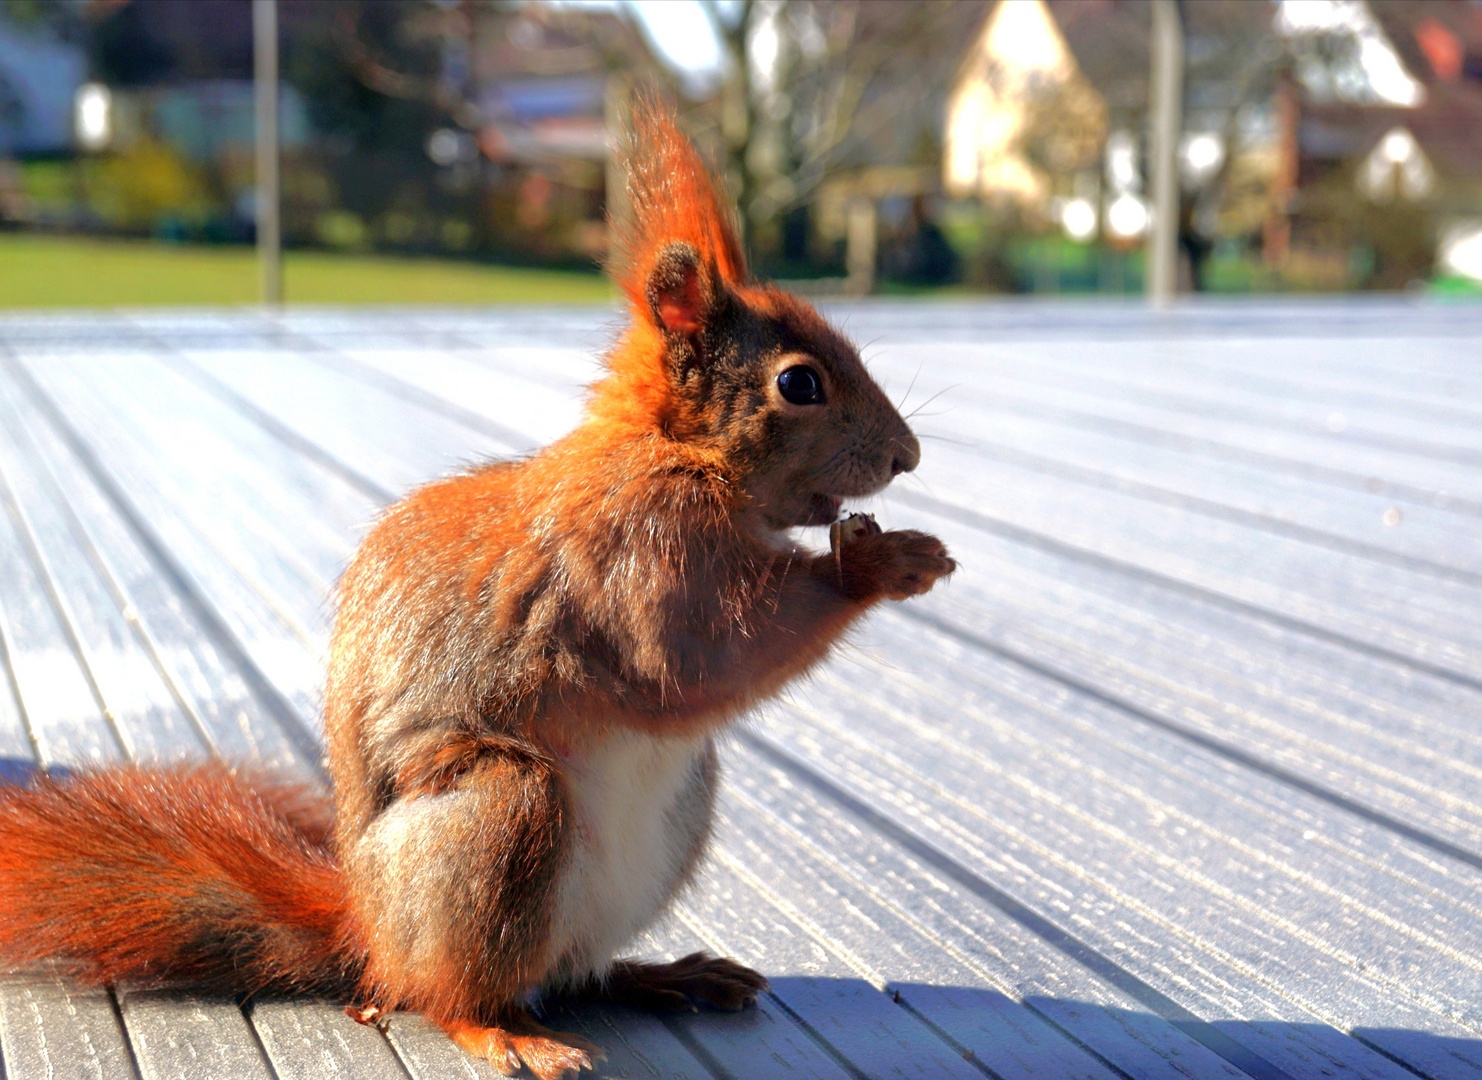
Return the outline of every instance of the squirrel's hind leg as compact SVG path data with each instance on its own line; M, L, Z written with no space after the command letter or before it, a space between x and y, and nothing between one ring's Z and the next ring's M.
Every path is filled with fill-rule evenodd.
M438 789L412 792L391 802L346 848L343 856L366 956L363 999L382 1007L421 1010L438 1022L474 1022L513 1013L524 996L548 977L551 923L570 817L561 780L546 760L511 746L475 753Z
M579 1036L546 1028L521 1009L509 1014L493 1026L483 1026L461 1021L446 1021L441 1025L455 1043L471 1055L487 1060L498 1070L508 1076L518 1075L523 1064L539 1080L566 1080L602 1060L606 1056L598 1047Z
M599 999L654 1011L693 1011L696 1001L724 1011L738 1011L754 1004L759 993L770 986L763 975L731 959L712 957L701 951L669 963L654 963L626 960L616 962L594 995Z

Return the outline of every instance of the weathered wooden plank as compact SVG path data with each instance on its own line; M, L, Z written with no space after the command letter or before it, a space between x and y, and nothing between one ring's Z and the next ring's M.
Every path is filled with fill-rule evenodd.
M920 862L791 778L743 753L732 757L735 797L728 812L733 840L725 864L781 893L789 906L807 913L817 935L867 969L912 1008L944 1030L973 1035L961 1043L999 1071L1093 1069L1095 1065L1050 1037L1052 1030L1101 1056L1100 1060L1139 1076L1177 1076L1192 1064L1196 1075L1239 1075L1224 1055L1261 1071L1266 1066L1165 998L1161 1016L1146 1005L1160 996L1120 964L1117 953L1089 960L1087 946L1065 947L1068 934L1050 931L1044 915L983 904L936 868ZM1047 1060L1034 1051L1048 1041L1057 1051ZM971 1020L962 1013L966 1001L972 1002Z
M894 497L914 507L935 504L961 507L991 525L995 522L1034 534L1045 542L1128 564L1364 644L1456 672L1464 678L1482 679L1482 589L1372 562L1355 555L1323 549L1185 511L1132 498L1091 485L1057 480L1005 463L973 458L970 466L949 449L936 455L939 482L923 469L923 479L935 493L929 501L906 490Z
M1075 931L1085 943L1138 978L1168 1002L1208 1021L1226 1021L1227 1036L1293 1076L1311 1072L1318 1062L1332 1062L1347 1075L1399 1075L1388 1062L1323 1022L1323 1014L1403 1016L1407 1029L1450 1038L1467 1030L1421 1004L1385 997L1401 987L1334 962L1280 926L1267 923L1195 872L1181 874L1172 857L1135 849L1117 851L1114 825L1068 816L1049 799L1016 800L1004 776L983 770L983 756L962 754L967 761L957 769L934 757L935 773L926 775L908 743L897 753L871 754L834 726L819 734L787 724L783 735L812 761L827 762L857 803L877 808L927 837L959 864ZM956 792L992 792L992 798L952 797ZM1298 963L1312 964L1315 970L1294 970ZM966 788L963 769L975 777ZM1338 1000L1346 992L1359 1000Z
M260 581L274 599L306 592L327 595L376 506L336 477L310 465L167 368L162 367L142 378L111 380L106 371L86 372L83 383L114 419L103 430L132 448L160 482L214 546ZM301 636L312 639L327 632L326 611L321 604L286 608ZM164 426L153 422L161 409L193 419Z
M1062 479L1102 486L1146 501L1178 507L1319 546L1352 553L1435 576L1473 582L1482 581L1482 520L1429 506L1406 503L1398 508L1392 496L1345 490L1298 477L1278 476L1249 464L1197 458L1174 449L1138 444L1068 425L996 410L989 419L976 412L937 420L931 430L972 447L964 462L978 455L1024 467L1045 477L1051 485ZM928 442L927 453L934 458L937 449Z
M869 687L868 700L888 715L922 716L931 731L930 739L949 738L960 725L992 727L1004 736L1081 757L1084 768L1136 783L1140 791L1197 800L1207 820L1238 835L1322 871L1325 881L1359 880L1382 893L1394 890L1424 894L1426 901L1474 915L1471 896L1477 868L1442 857L1402 835L1317 798L1294 798L1294 789L1276 776L1255 772L1131 714L1101 713L1082 705L1072 688L914 620L900 632L866 647L880 667L863 674L852 664L847 681L825 675L817 694L855 697L860 687ZM1332 862L1324 855L1328 848L1342 852L1345 861Z
M1293 716L1271 723L1274 733L1285 740L1288 728L1296 738L1331 745L1361 757L1370 746L1375 760L1390 758L1393 768L1404 768L1405 750L1418 761L1416 777L1426 781L1456 768L1459 780L1475 767L1478 739L1462 718L1479 691L1466 684L1411 668L1404 660L1352 648L1261 617L1152 580L1129 580L1113 567L1103 567L959 529L954 538L965 557L979 560L994 573L957 582L921 612L954 611L960 617L972 606L990 599L1007 604L987 625L1023 640L1038 637L1076 666L1105 664L1159 672L1186 685L1211 708L1232 714L1235 704L1286 703ZM1042 612L1045 624L1013 624L1007 612ZM917 513L914 519L929 526L953 526L935 515ZM1210 635L1186 646L1179 638L1190 631ZM1431 748L1415 740L1422 735L1440 740ZM1138 654L1139 638L1148 651Z
M933 369L917 393L923 396L952 385L948 398L957 408L1024 413L1102 431L1119 438L1177 447L1200 454L1248 461L1264 468L1309 475L1322 480L1344 479L1361 490L1393 491L1420 502L1437 504L1437 498L1482 501L1482 488L1473 467L1323 437L1207 416L1195 416L1118 399L1079 388L1075 378L1067 375L1048 385L1028 379L1017 371L999 369L991 377L980 369L969 379L966 371L953 383L952 369L936 369L934 365L950 353L947 346L925 350L901 349L891 354L890 368L905 379L922 364ZM977 350L964 350L960 355L964 369L973 362Z
M163 463L201 475L204 465L188 452L197 441L209 443L230 461L231 470L217 478L216 497L231 505L234 516L242 517L286 559L302 560L305 575L332 582L340 569L340 559L322 557L322 549L341 550L349 537L359 537L380 505L346 479L317 465L203 388L193 377L197 370L179 358L166 358L150 369L108 382L107 401L130 407L131 427L138 439L155 447ZM187 418L165 429L149 422L163 410ZM301 527L282 544L281 522L298 519ZM266 489L276 494L269 505L260 496Z
M1286 338L1297 351L1306 343L1327 338L1364 337L1393 344L1421 338L1439 338L1461 343L1482 330L1474 305L1440 305L1365 297L1342 300L1327 298L1311 302L1280 301L1254 305L1242 300L1201 299L1172 311L1153 312L1140 305L1111 303L1096 299L1057 298L1051 305L986 303L969 301L923 304L880 298L822 304L822 309L861 341L987 343L1028 340L1066 342L1237 339L1267 342Z
M1355 1055L1365 1053L1356 1046L1345 1046L1348 1040L1319 1024L1321 1040L1332 1045L1325 1051L1310 1045L1300 1029L1274 1022L1271 1034L1235 1025L1225 1030L1200 1020L1200 1014L1208 1015L1216 1004L1231 1007L1231 1015L1215 1009L1215 1017L1261 1015L1282 1018L1283 1003L1260 1000L1264 996L1257 987L1208 983L1207 964L1185 965L1181 973L1184 980L1192 979L1194 986L1183 986L1176 1000L1140 977L1137 953L1127 954L1128 945L1119 939L1110 950L1106 942L1083 936L1081 941L1052 923L1056 920L1065 923L1064 902L1054 895L1030 893L1043 915L1034 914L1020 920L1024 927L1035 931L1043 940L1039 944L1053 943L1138 1001L1144 1009L1133 1008L1131 1015L1142 1015L1151 1004L1155 1019L1163 1023L1176 1023L1181 1033L1192 1036L1229 1061L1253 1075L1303 1074L1314 1053L1333 1059L1342 1075L1350 1075ZM1088 1045L1099 1047L1096 1035L1107 1041L1102 1051L1110 1060L1137 1048L1137 1040L1128 1041L1123 1023L1128 1010L1113 1009L1107 1013L1097 1012ZM942 940L960 940L964 930L980 917L969 902L957 908L944 895L925 912L918 912L919 898L907 895L905 910L928 920L941 917L937 909L945 905L954 934ZM1074 1014L1085 1007L1085 1000L1067 999L1062 985L1058 994L1041 996L1024 991L1024 998L1047 1017L1083 1024L1085 1019ZM768 846L767 870L773 875L778 873L777 865L800 859L818 860L809 840L803 847L775 842ZM1136 914L1115 920L1120 929L1117 937L1137 936ZM1022 846L1009 845L1004 851L1007 858L1017 861L1030 853ZM827 831L826 843L836 850L841 838L837 829ZM996 901L1004 913L1013 913L1019 900ZM753 843L748 850L748 859L755 864L761 856ZM812 814L821 812L818 806L805 799L800 802ZM969 929L966 956L978 945ZM927 980L911 979L911 983L943 984L939 977ZM863 881L874 881L876 876L867 865ZM745 803L748 816L757 812L759 805ZM1285 1019L1290 1019L1294 1011L1285 1005ZM1177 1058L1159 1063L1166 1070ZM830 925L849 922L836 916ZM1059 888L1062 897L1076 895ZM1311 1019L1300 1010L1294 1010L1298 1016ZM1034 952L1020 947L1015 953ZM1212 987L1217 996L1205 996ZM996 952L997 942L987 947Z
M289 310L263 321L289 333L332 349L374 341L426 346L442 349L464 348L481 343L545 347L560 346L587 349L601 348L611 336L616 309L592 305L570 306L543 306L488 308L402 308L389 319L366 318L363 310L348 312Z
M107 991L70 989L63 981L40 974L21 979L7 978L0 982L0 1039L6 1076L18 1080L63 1077L85 1080L136 1080L139 1074L119 1022L114 1002Z
M113 726L132 759L167 759L203 751L202 738L164 680L137 628L130 623L86 541L67 517L60 492L43 472L37 448L25 436L21 419L7 393L0 392L0 483L10 492L16 527L51 589L58 615Z
M385 1037L373 1027L357 1023L346 1015L343 1006L327 1002L260 1000L250 1005L247 1013L277 1076L284 1080L324 1080L328 1078L351 1080L391 1080L409 1075Z
M787 1014L768 994L763 993L753 1007L738 1013L721 1013L707 1009L665 1017L665 1023L688 1045L693 1044L726 1074L756 1080L841 1080L848 1076L841 1064ZM661 960L673 960L696 952L714 949L679 918L670 918L666 924L641 936L630 951L634 955Z
M210 599L210 609L238 648L283 695L284 703L305 731L317 722L319 684L323 674L312 650L318 645L278 607L263 595L272 596L248 568L225 560L213 545L202 538L190 516L195 510L155 488L156 474L142 465L127 442L111 438L105 441L101 433L112 431L107 411L96 408L85 395L67 396L63 393L56 398L67 411L68 434L91 454L101 482L105 479L133 522L147 530L159 552L171 559L183 585L196 595ZM42 385L50 392L65 391L65 373L51 369L38 369Z
M308 591L327 592L339 570L338 561L315 558L325 539L320 521L326 512L309 517L283 491L301 470L267 474L201 419L192 404L169 402L169 392L177 388L169 378L120 378L103 364L69 367L66 371L91 398L90 405L110 418L103 421L114 442L141 463L150 462L152 483L195 522L197 531L244 577L260 582L257 589L266 599ZM322 608L307 612L287 608L283 616L306 641L324 633L326 626ZM286 536L278 522L296 517L302 523L297 537ZM156 423L160 408L181 418L168 426ZM283 493L282 504L261 498L264 490ZM138 398L163 396L167 401L145 406Z
M389 1018L386 1035L413 1080L490 1080L502 1076L488 1062L468 1056L441 1031L417 1014L396 1013Z
M12 647L5 611L4 597L0 594L0 782L15 782L26 778L30 770L35 768L36 752L34 738L20 704L19 696L20 690L15 678L15 669L9 651ZM0 574L7 573L10 568L4 561L6 555L0 550ZM20 553L12 550L11 557L18 559Z
M1408 384L1344 368L1319 369L1307 365L1274 372L1245 371L1235 358L1215 355L1199 365L1227 385L1232 384L1244 390L1253 415L1263 394L1275 398L1269 408L1299 429L1341 435L1353 430L1355 441L1368 442L1370 435L1377 435L1376 445L1385 446L1389 436L1442 444L1441 460L1451 458L1446 449L1454 444L1475 450L1475 426L1482 422L1482 410L1476 406L1479 396L1454 385L1448 393L1435 395L1409 392Z
M317 442L329 453L353 465L392 491L403 491L416 484L490 458L509 456L518 450L395 399L383 390L347 379L315 364L276 353L264 352L250 355L194 354L189 358L252 403L272 413L306 440Z
M203 626L192 618L181 596L174 592L114 507L48 425L31 417L24 417L25 429L65 497L70 511L85 536L92 555L109 578L122 610L147 641L150 651L216 751L227 760L258 763L268 767L302 771L309 766L271 714L263 708L238 670Z
M96 317L115 321L125 332L139 335L152 342L156 349L167 346L172 339L208 336L223 344L229 344L233 338L261 334L265 328L253 312L226 308L189 307L154 310L143 308L120 312L98 313Z
M962 1053L967 1050L995 1070L1006 1067L1011 1075L1035 1075L1029 1038L1004 1039L1002 1016L978 1015L970 1027L945 1016L959 1034L971 1036L956 1047L934 1035L918 1015L936 1024L938 1002L923 997L924 1010L914 1012L914 1000L898 1003L887 989L896 982L995 990L1001 986L985 968L943 948L947 940L922 933L864 889L850 887L818 859L785 870L770 858L756 859L757 850L773 847L778 838L763 818L748 817L743 826L723 830L717 854L706 871L704 888L685 901L681 911L716 951L728 952L766 972L773 985L771 996L788 1014L870 1076L932 1075L949 1062L952 1072L970 1075ZM1193 1060L1207 1077L1241 1075L1156 1017L1142 1039L1118 1038L1115 1050L1123 1062L1136 1062L1140 1076L1171 1077L1185 1074L1170 1067L1171 1060ZM1015 1004L1021 1023L1055 1049L1044 1065L1084 1076L1103 1075L1094 1059L1057 1035L1044 1039L1053 1030ZM1040 956L1035 955L1024 966L1036 970Z
M239 1005L231 999L213 999L175 990L120 990L121 1015L143 1080L197 1080L206 1076L226 1080L273 1080L274 1075Z
M920 610L938 613L998 648L1093 684L1142 711L1254 753L1274 766L1296 770L1318 784L1333 786L1464 845L1477 845L1479 814L1471 799L1482 750L1464 718L1475 708L1479 692L1294 634L1148 586L1132 588L1109 573L959 534L964 559L978 559L986 573L958 583ZM917 521L929 527L940 523L923 514Z
M1414 337L1405 342L1403 365L1396 367L1396 342L1362 336L1346 336L1310 342L1205 339L1190 348L1171 342L1148 349L1145 363L1131 369L1153 368L1174 358L1188 373L1187 382L1196 392L1201 384L1218 382L1241 393L1253 408L1270 407L1281 409L1283 417L1297 417L1330 430L1331 407L1356 408L1382 424L1386 418L1433 419L1448 423L1466 446L1474 444L1475 433L1462 430L1478 413L1477 404L1482 397L1476 375L1472 342L1460 337ZM1300 361L1293 362L1293 348L1301 348Z
M1084 864L1084 874L1118 876L1120 866L1137 865L1143 878L1167 878L1171 892L1206 897L1193 912L1174 911L1169 924L1189 927L1188 936L1228 949L1248 936L1240 951L1248 959L1263 955L1262 978L1311 1003L1339 1000L1352 1009L1366 987L1343 989L1346 968L1388 987L1367 986L1370 1008L1379 993L1387 1010L1416 963L1433 971L1422 997L1431 1009L1463 1017L1480 976L1468 950L1475 917L1425 890L1376 887L1341 864L1295 836L1273 843L1271 824L1241 820L1233 806L1222 811L1217 799L1188 798L1174 778L1156 798L1134 785L1145 778L1133 771L1126 781L1117 755L1103 750L1089 766L1073 750L1056 747L1030 723L1023 734L1001 729L991 737L977 733L965 717L935 739L922 733L932 720L913 721L896 703L881 703L880 721L860 720L858 739L878 741L888 729L908 737L891 760L910 765L922 776L936 755L951 754L959 765L941 767L931 781L950 790L969 774L981 776L995 795L972 800L998 820L1035 818L1037 830L1077 833L1078 840L1062 839L1057 852L1097 851L1096 860ZM835 686L841 717L859 713L858 703ZM820 718L829 736L840 737L841 719ZM1458 899L1465 903L1473 889L1457 888ZM1140 890L1118 884L1116 888L1134 897ZM1251 936L1237 929L1242 921L1252 924ZM971 729L953 738L952 727Z
M1028 342L1000 350L984 350L975 358L979 384L992 385L999 372L1054 388L1072 380L1078 389L1183 415L1215 417L1285 432L1303 432L1334 443L1364 445L1443 460L1466 461L1482 447L1476 426L1478 415L1458 403L1482 399L1482 383L1462 370L1440 371L1430 362L1440 359L1449 342L1419 340L1408 345L1404 377L1396 377L1392 355L1382 360L1366 354L1379 345L1392 354L1394 344L1350 339L1328 342L1210 340L1111 344L1088 342L1075 349ZM948 352L948 366L960 353ZM1334 366L1334 350L1343 354Z
M1048 1019L1063 1003L1035 1012L997 988L959 984L974 979L953 980L939 974L930 979L890 978L886 990L893 1003L924 1023L966 1061L990 1071L990 1075L1023 1080L1042 1078L1109 1078L1116 1075L1111 1059L1096 1055L1094 1047L1072 1038L1066 1028L1056 1028ZM841 1007L827 999L838 992L845 1010L851 996L868 992L852 982L842 988L811 979L807 985L821 996L816 1006L825 1011ZM1113 1052L1125 1062L1134 1057L1144 1039L1118 1031ZM1107 1014L1093 1005L1083 1007L1095 1017L1078 1025L1083 1031L1106 1026ZM1228 1075L1228 1069L1209 1060L1199 1061L1205 1076ZM1145 1075L1162 1075L1170 1062L1167 1048L1164 1055Z
M646 1080L712 1080L712 1074L655 1015L626 1008L609 1006L554 1004L547 1021L556 1030L569 1031L582 1036L601 1047L607 1057L594 1070L596 1077L627 1078Z
M525 381L537 383L565 399L579 401L581 392L605 373L604 359L612 341L603 341L594 347L570 348L549 345L535 346L516 346L498 338L484 341L480 347L461 351L455 357L488 370Z
M417 406L421 410L488 438L496 444L516 453L525 453L538 448L528 435L480 412L425 388L416 380L407 380L383 371L371 365L356 362L337 349L317 349L301 354L304 359L310 360L334 376L350 380L358 384L383 391L396 401Z
M757 853L775 843L778 835L759 819L752 817L721 831L703 888L684 902L685 919L710 941L714 950L729 951L764 971L773 983L771 998L855 1065L872 1075L929 1075L949 1061L957 1071L968 1048L993 1067L1003 1063L1002 1047L984 1039L957 1048L928 1033L932 1030L884 991L904 963L931 982L967 979L963 967L866 896L841 894L828 868L811 860L790 877L771 858L757 862ZM1061 1067L1075 1060L1084 1075L1097 1075L1094 1061L1077 1052L1065 1056L1066 1044L1056 1056ZM865 942L839 925L839 917L870 926ZM1034 1017L1023 1016L1022 1022L1035 1027ZM1016 1042L1015 1050L1028 1050L1026 1043Z
M256 515L268 509L250 493L266 484L276 493L275 503L284 510L313 510L318 516L310 525L318 541L329 535L338 541L364 527L366 515L374 511L376 503L339 474L319 467L296 447L287 445L208 389L211 380L177 353L169 353L133 364L126 375L112 378L109 405L119 393L147 418L164 411L181 416L180 424L167 433L150 426L141 434L152 437L170 437L170 446L189 446L192 435L235 447L242 457L232 475L221 479L237 494L245 494L241 509ZM109 365L104 364L99 376L109 376ZM187 456L181 454L180 465L192 464ZM92 366L75 365L90 374Z
M3 607L0 607L0 781L9 780L24 776L29 768L34 767L35 750L16 697L17 692L7 651L6 637L3 631Z
M45 764L116 761L123 752L117 736L104 722L100 705L78 660L25 536L19 509L4 482L0 478L0 638L31 738Z
M527 442L543 446L575 426L579 419L586 378L575 379L563 374L572 369L595 375L597 371L593 358L554 349L538 349L483 351L476 354L358 348L344 350L346 360L369 368L391 378L417 385L445 400L507 425L517 422Z

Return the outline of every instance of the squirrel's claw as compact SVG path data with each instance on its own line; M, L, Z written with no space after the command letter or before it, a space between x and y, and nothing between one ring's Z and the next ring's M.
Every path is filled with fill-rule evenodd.
M389 1025L389 1016L376 1004L357 1005L351 1004L345 1006L344 1010L347 1015L358 1023L375 1027L384 1033Z

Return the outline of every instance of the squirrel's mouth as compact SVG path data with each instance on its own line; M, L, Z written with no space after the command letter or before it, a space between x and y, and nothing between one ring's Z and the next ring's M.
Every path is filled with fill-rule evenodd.
M837 496L815 493L810 498L808 519L801 524L812 526L826 526L831 524L839 518L843 502L843 498Z

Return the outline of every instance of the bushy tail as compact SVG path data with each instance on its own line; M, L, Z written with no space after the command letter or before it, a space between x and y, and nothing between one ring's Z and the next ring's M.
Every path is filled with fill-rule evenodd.
M39 780L27 788L0 788L0 965L21 966L52 958L71 961L79 978L98 983L134 980L177 982L239 994L268 990L349 993L360 971L359 951L354 947L347 886L328 844L328 803L300 788L234 776L220 764L164 768L113 768Z

